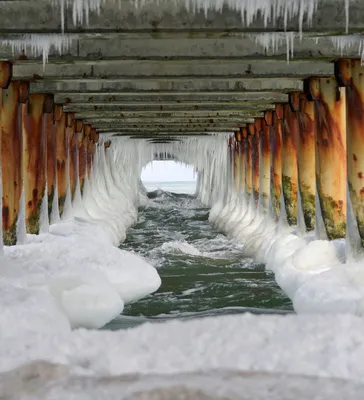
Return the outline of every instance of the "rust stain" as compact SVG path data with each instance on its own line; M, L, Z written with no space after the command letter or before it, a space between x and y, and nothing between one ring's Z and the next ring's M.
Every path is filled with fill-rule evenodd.
M0 129L1 151L1 155L0 159L2 164L3 188L3 198L2 196L3 205L7 210L7 214L6 221L3 220L3 228L5 232L12 227L16 221L19 209L19 202L22 189L22 181L23 177L22 168L22 134L21 105L19 101L19 92L20 82L11 82L6 90L2 92L1 100L0 117L1 124Z

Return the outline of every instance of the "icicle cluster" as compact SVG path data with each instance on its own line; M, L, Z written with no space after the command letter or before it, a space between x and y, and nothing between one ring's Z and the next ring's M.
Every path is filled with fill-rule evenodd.
M25 52L33 57L37 57L42 56L43 60L43 67L47 63L51 48L53 48L61 55L69 49L74 41L77 40L77 36L73 35L51 34L31 34L27 35L23 35L16 38L6 39L0 39L0 45L5 46L11 46L14 56L17 55L24 50Z
M339 36L331 36L330 39L335 47L336 50L342 57L345 51L350 50L357 48L358 50L358 54L361 58L362 65L364 65L364 36L360 35L348 35L346 36L343 35Z
M282 45L286 45L287 61L288 63L294 56L294 44L296 36L295 32L286 32L282 33L264 33L252 35L252 37L257 45L262 46L265 52L272 52L273 54L277 53Z
M233 10L240 12L243 21L246 26L252 25L258 14L262 16L265 26L276 23L277 19L283 19L285 28L290 20L298 18L299 22L298 31L302 31L304 21L311 26L314 14L321 0L180 0L182 1L174 0L177 10L179 5L184 5L191 12L195 12L200 10L204 10L206 15L211 10L221 12L224 6L226 6ZM100 13L102 3L111 2L115 3L119 0L51 0L57 2L61 5L62 19L62 25L64 25L64 13L65 7L72 8L73 12L73 23L88 23L89 14L93 11ZM158 6L164 3L170 3L170 0L129 0L138 8L151 4ZM349 6L350 0L339 0L345 2L346 18L346 29L348 32L349 20Z

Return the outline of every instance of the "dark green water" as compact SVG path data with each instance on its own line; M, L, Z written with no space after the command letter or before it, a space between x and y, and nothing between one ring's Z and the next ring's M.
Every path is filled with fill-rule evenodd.
M169 318L190 318L246 312L261 313L283 313L292 311L292 304L275 282L273 274L264 270L264 265L256 263L251 259L245 257L243 246L227 238L215 230L208 221L209 210L201 207L192 196L159 191L150 193L150 203L140 211L138 224L129 231L127 239L120 247L126 250L138 253L157 268L162 280L162 285L157 292L135 303L126 306L122 315L107 326L108 329L119 329L139 324L148 320L163 321Z

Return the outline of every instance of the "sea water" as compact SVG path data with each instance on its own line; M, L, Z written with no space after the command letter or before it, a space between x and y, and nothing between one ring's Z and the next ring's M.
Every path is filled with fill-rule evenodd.
M157 268L162 280L161 288L155 293L125 307L123 314L104 328L109 329L118 329L130 327L148 321L164 321L173 318L181 318L185 319L250 312L255 313L285 313L293 311L291 302L275 282L274 275L265 269L264 264L255 262L244 254L244 246L215 230L208 221L209 209L202 206L193 195L196 186L195 182L155 182L144 184L148 191L149 202L139 210L139 217L137 225L129 230L125 241L119 248L129 251L135 252Z

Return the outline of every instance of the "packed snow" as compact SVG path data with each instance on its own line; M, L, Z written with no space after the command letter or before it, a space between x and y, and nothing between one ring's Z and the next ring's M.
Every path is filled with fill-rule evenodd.
M39 369L37 390L43 390L44 399L58 393L77 393L85 384L84 397L91 386L95 391L117 391L110 381L106 382L101 377L111 376L128 378L132 374L143 374L130 388L152 387L148 376L170 374L194 374L197 387L181 378L180 387L170 386L163 377L156 381L155 390L197 390L199 384L211 399L215 394L204 386L209 381L204 374L208 372L238 377L239 383L249 371L266 374L274 381L288 374L303 383L318 376L316 384L330 388L337 387L337 378L352 382L349 395L363 388L364 328L364 280L363 263L348 255L346 241L317 240L317 235L287 225L284 212L276 222L261 200L256 204L247 194L242 185L236 185L233 170L235 151L228 147L228 135L211 135L203 138L188 138L167 144L154 144L141 140L114 138L106 151L101 141L97 149L91 175L86 181L83 196L78 191L71 202L69 190L65 210L59 222L50 224L49 231L37 236L27 235L18 246L2 248L0 279L0 371L7 372L0 384L7 390L18 394L18 399L27 397L27 391L14 382L26 381L26 368ZM246 315L208 318L183 322L176 321L160 324L148 324L125 331L113 332L77 329L101 327L121 313L125 303L134 301L158 289L161 281L155 268L137 255L120 250L117 245L125 239L127 229L136 222L138 205L148 203L140 180L141 171L154 157L157 150L177 155L180 162L193 165L198 174L197 197L205 205L211 207L210 220L218 229L244 244L246 254L266 263L266 267L274 272L278 283L292 299L296 311L302 315ZM170 249L189 253L196 250L171 243ZM350 221L350 230L355 231L355 223ZM55 372L47 375L42 369Z
M154 267L137 255L116 248L125 238L127 229L137 221L137 207L145 195L140 189L138 164L128 172L125 168L130 161L127 157L111 150L105 153L103 143L97 149L90 179L86 180L83 197L81 197L79 183L72 203L69 189L61 222L49 225L48 218L48 207L42 207L41 216L43 223L42 233L38 235L25 235L21 232L21 244L2 249L4 256L0 258L0 284L5 288L0 303L1 311L0 330L9 335L22 330L40 330L41 322L53 331L69 331L71 327L100 328L113 319L122 312L125 304L135 301L157 290L161 283L158 273ZM25 226L25 212L19 212L18 226ZM24 198L19 201L24 208Z

